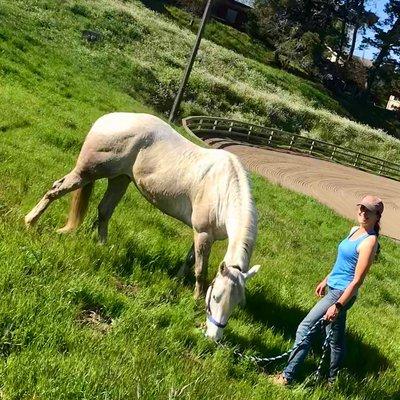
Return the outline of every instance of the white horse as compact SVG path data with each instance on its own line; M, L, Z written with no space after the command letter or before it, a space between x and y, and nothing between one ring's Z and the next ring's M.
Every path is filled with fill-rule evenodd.
M244 300L244 288L246 279L255 274L260 266L255 266L249 271L249 263L257 230L257 216L246 173L236 156L223 150L205 149L189 141L160 119L149 114L113 113L102 117L94 123L84 142L75 167L71 172L57 181L25 218L27 226L33 225L51 202L70 192L74 191L67 224L60 232L68 232L77 228L84 218L94 181L101 178L108 178L108 187L98 207L98 230L100 242L106 242L109 219L127 189L129 183L133 182L146 199L162 211L194 229L194 244L189 252L181 273L185 273L194 257L196 283L195 298L204 292L209 254L214 241L228 238L228 248L217 275L207 293L207 335L214 339L219 339L234 306Z

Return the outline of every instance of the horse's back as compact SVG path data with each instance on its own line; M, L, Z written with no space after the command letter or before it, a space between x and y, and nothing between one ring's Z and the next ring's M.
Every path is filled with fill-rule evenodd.
M165 122L159 118L153 115L142 113L115 112L115 113L106 114L98 119L93 125L88 135L98 134L96 135L113 136L111 137L120 136L147 135L155 132L158 134L174 137L178 137L173 129Z
M133 113L125 113L119 112L104 115L95 122L89 132L82 147L77 164L82 170L99 170L97 175L101 176L106 171L112 170L114 175L123 173L132 177L132 167L140 151L153 146L157 143L163 143L166 147L171 146L179 148L190 146L190 142L179 134L166 123L159 118L149 114Z

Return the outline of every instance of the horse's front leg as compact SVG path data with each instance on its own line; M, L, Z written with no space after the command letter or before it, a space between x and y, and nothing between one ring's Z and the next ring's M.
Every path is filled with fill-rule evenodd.
M205 292L206 285L206 281L208 261L213 241L212 237L209 233L205 232L195 232L194 236L195 256L195 276L196 280L194 296L196 300L198 298Z

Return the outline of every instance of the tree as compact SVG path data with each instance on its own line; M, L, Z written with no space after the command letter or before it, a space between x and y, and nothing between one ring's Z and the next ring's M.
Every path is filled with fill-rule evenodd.
M339 47L337 52L336 63L338 63L342 56L343 51L343 47L347 44L347 30L348 24L350 17L350 12L352 4L352 0L344 0L344 2L338 6L338 16L341 20L341 25L340 36Z
M359 29L364 29L365 34L365 28L368 27L370 28L375 25L378 21L378 16L374 13L370 11L365 9L365 0L355 0L355 3L351 11L349 18L349 22L353 28L351 43L348 55L346 62L350 62L352 59L354 53L357 36Z
M322 56L324 40L330 32L341 0L255 0L251 29L250 33L269 45L272 43L276 50L276 60L285 64L287 61L295 63L303 69L306 64L306 70L310 71L310 60L313 64L313 69L317 66Z
M378 24L374 27L375 34L373 38L366 38L362 41L366 45L371 45L379 49L369 73L367 84L367 91L370 93L377 79L385 64L389 64L398 65L398 61L393 58L393 55L400 56L400 0L390 0L385 6L385 11L388 16L382 23ZM389 27L385 32L384 27L389 25Z
M360 28L364 30L364 34L366 28L370 28L377 23L379 18L376 14L370 11L365 11L365 9L363 13L360 9L360 13L357 14L354 19L353 31L351 44L348 56L347 61L351 60L354 54L355 47L358 31Z

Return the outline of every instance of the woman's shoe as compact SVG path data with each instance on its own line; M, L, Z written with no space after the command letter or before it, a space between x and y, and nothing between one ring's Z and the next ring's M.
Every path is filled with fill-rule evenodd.
M289 382L285 376L281 373L278 374L271 377L272 382L277 385L284 386L290 385L289 384Z

